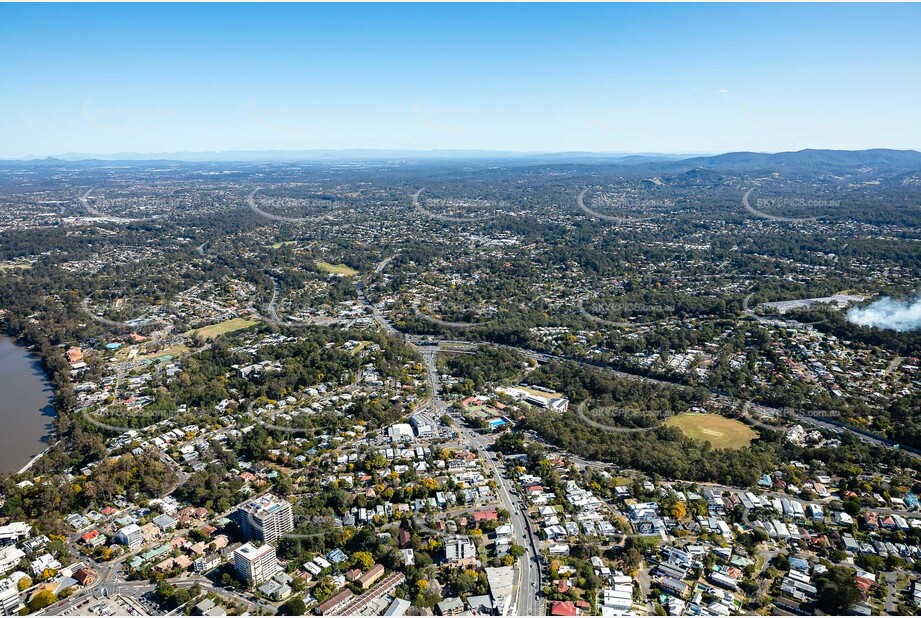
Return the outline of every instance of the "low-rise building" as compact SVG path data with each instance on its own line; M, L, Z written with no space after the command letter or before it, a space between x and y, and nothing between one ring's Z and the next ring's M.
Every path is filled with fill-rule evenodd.
M320 615L339 615L341 611L354 597L354 593L349 589L345 589L328 598L316 608L316 612Z
M448 564L459 566L476 564L477 560L476 546L468 536L460 535L446 538L444 543L445 561Z
M372 568L358 577L356 581L362 589L366 590L384 575L384 567L380 564L375 564Z

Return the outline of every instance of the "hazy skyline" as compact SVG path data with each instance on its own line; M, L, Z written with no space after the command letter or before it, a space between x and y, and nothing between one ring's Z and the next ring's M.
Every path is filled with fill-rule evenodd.
M716 153L737 150L779 151L807 148L921 148L921 79L920 7L916 5L246 5L5 5L0 5L0 52L5 86L0 91L0 157L44 156L68 153L342 149L482 149L489 150Z

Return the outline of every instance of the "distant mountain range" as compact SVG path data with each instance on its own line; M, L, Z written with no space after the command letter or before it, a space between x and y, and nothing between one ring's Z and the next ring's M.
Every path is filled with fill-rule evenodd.
M804 171L854 171L864 168L883 169L889 171L908 171L921 169L921 152L913 150L874 149L854 151L809 149L793 152L784 152L771 154L750 152L736 152L713 156L688 158L675 163L675 168L710 169L725 171L795 170Z
M59 157L35 158L0 161L5 166L64 165L109 165L119 162L131 164L196 163L349 162L443 162L460 161L525 165L604 165L622 169L626 173L679 173L698 170L732 173L752 173L777 171L807 173L851 174L870 173L903 173L921 170L921 152L913 150L873 149L855 151L810 149L793 152L768 153L742 152L700 156L654 153L597 153L589 152L527 153L504 151L466 150L418 151L404 150L352 150L186 152L155 154L121 153L110 155L65 154Z
M526 160L567 162L572 161L613 161L627 163L686 159L690 154L636 153L559 152L531 152L476 150L429 150L345 149L341 150L289 150L135 153L126 152L109 154L68 153L47 157L23 157L17 161L50 161L54 162L99 161L146 161L205 162L283 162L364 161L433 160Z

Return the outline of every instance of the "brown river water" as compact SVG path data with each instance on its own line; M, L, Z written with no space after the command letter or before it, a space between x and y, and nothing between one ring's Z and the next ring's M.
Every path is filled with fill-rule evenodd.
M44 372L37 357L33 356L26 348L17 345L8 337L0 337L0 471L19 471L36 455L47 448L51 424L55 416L53 405L53 389Z

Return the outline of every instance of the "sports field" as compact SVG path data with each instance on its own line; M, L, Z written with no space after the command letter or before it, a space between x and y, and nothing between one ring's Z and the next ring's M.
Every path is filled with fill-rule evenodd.
M198 334L203 339L212 339L221 335L231 332L244 329L257 324L258 322L241 318L235 318L230 320L200 328L190 332Z
M141 355L137 355L134 359L140 361L148 360L168 355L178 359L191 351L187 346L180 344L179 345L175 345L159 351ZM116 356L121 360L121 357Z
M332 274L337 274L350 277L358 275L358 271L343 264L331 264L321 260L317 260L313 263L322 271Z
M672 417L665 421L665 425L676 427L682 431L687 437L697 440L710 442L714 449L736 449L748 446L759 434L742 422L715 414L707 414L687 413Z

